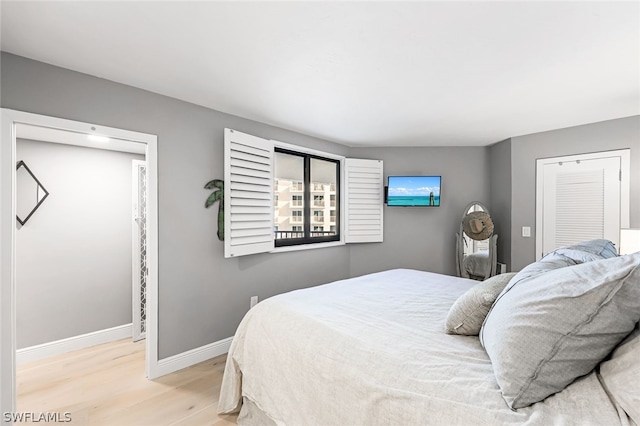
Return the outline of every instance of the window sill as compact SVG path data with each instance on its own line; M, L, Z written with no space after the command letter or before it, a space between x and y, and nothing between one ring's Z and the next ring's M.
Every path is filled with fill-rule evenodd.
M305 244L289 246L281 247L273 248L275 249L269 252L272 253L288 252L305 250L316 249L331 247L346 245L345 241L334 241L330 242L309 244Z

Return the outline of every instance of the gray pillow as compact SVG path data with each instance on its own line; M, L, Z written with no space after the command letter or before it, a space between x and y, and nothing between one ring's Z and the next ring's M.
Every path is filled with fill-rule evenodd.
M594 254L601 256L604 258L618 257L618 254L614 244L610 241L605 239L596 239L588 241L565 247L565 249L569 249L578 250Z
M506 273L491 277L469 289L466 293L459 297L449 310L445 323L445 330L447 334L472 335L478 335L485 318L496 298L516 273Z
M611 241L603 239L595 239L577 244L559 248L553 252L570 258L578 263L583 263L595 260L614 257L618 256L615 246Z
M590 372L623 338L629 334L640 319L640 252L632 255L611 258L560 268L514 282L516 276L499 296L487 316L480 332L480 340L491 360L495 375L505 401L513 409L521 408L542 400L548 396L560 391L577 378Z
M517 273L516 277L511 281L510 285L514 285L521 280L545 273L560 268L579 264L618 256L614 245L611 241L603 239L597 239L559 248L549 253L537 262L531 263Z

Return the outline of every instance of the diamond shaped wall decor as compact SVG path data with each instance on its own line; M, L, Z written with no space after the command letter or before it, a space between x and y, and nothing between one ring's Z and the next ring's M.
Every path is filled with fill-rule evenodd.
M22 161L18 161L16 168L16 218L21 225L24 225L40 206L44 201L48 197L49 193L35 176L28 166Z

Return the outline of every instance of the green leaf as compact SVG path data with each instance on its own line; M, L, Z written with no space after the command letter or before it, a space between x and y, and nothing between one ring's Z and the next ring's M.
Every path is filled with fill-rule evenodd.
M205 207L207 208L214 204L215 202L219 201L218 220L218 228L217 235L219 240L222 241L224 240L224 180L219 179L215 179L208 182L207 183L204 188L207 189L216 189L208 197L205 203Z
M218 238L220 241L224 241L224 204L221 202L219 206L218 217L218 229L217 234Z
M214 203L220 199L220 196L221 192L216 190L216 191L211 194L207 199L205 203L205 207L207 208L214 204Z

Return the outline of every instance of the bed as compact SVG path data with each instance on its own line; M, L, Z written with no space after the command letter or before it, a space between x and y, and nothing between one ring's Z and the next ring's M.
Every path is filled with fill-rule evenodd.
M633 421L602 383L598 369L577 379L562 391L528 407L512 409L506 404L495 377L492 363L478 337L445 334L443 325L450 309L456 300L479 282L472 280L416 270L394 269L283 294L265 300L249 311L239 326L228 355L218 407L220 413L239 413L238 423L242 425L488 425L635 425Z

